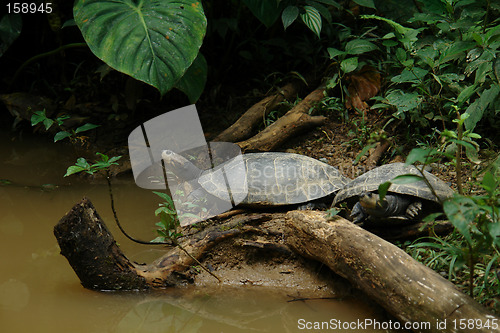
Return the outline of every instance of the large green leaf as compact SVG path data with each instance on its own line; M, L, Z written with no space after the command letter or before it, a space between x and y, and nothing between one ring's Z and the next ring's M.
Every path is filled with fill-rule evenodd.
M353 71L357 68L358 64L358 57L351 57L353 58L348 58L343 60L340 65L341 70L345 73L349 73Z
M75 20L92 52L110 66L137 79L145 82L157 88L163 94L170 90L183 75L196 58L206 30L206 20L201 2L192 0L77 0L74 7Z

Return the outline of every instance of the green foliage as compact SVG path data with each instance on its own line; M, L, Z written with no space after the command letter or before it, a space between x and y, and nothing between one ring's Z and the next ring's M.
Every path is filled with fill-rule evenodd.
M152 191L164 201L159 204L159 208L155 211L155 215L160 217L160 222L156 223L159 228L156 232L160 235L152 241L155 242L170 242L178 246L176 240L183 235L177 232L180 226L180 222L179 218L185 219L192 218L197 221L201 217L188 212L192 209L201 214L208 212L206 208L200 208L198 204L201 202L191 202L186 200L176 199L175 201L166 193ZM178 190L176 193L176 198L184 198L184 193ZM182 212L180 216L178 214L178 212L175 207L181 207Z
M329 24L333 23L331 11L339 10L343 8L337 1L331 0L309 0L307 1L291 0L271 1L267 0L242 0L255 16L268 28L272 26L281 14L281 19L284 29L286 29L299 18L319 39L324 23L324 19ZM361 6L376 9L373 0L359 0L354 1Z
M486 191L485 195L466 196L458 194L443 202L443 209L448 219L456 229L457 233L452 239L448 240L438 237L431 238L431 242L417 242L412 246L416 248L434 249L439 252L429 254L430 261L426 263L433 266L437 260L442 260L439 269L448 266L448 278L463 279L455 273L464 267L468 269L469 282L467 282L470 295L472 296L489 290L488 295L479 295L483 298L500 293L500 284L495 271L498 266L498 261L500 245L500 176L494 176L491 172L486 172L480 185Z
M147 83L155 87L163 94L172 88L181 78L195 60L206 30L206 20L201 2L192 0L180 0L176 1L168 0L145 0L138 2L123 0L110 1L106 0L77 0L74 6L75 21L82 32L84 38L93 53L110 66L137 79ZM204 65L203 61L199 61L194 72Z
M424 239L419 239L410 244L406 247L406 251L415 259L421 262L454 282L463 289L468 289L472 286L472 292L480 302L488 301L495 298L500 292L500 280L496 273L498 266L498 253L491 253L491 249L486 251L477 258L473 274L467 264L467 257L464 256L468 250L464 248L463 239L457 232L445 237L431 237ZM497 302L494 306L495 311L500 311L500 303ZM472 276L472 285L470 278Z
M391 84L380 104L374 108L393 108L395 117L419 124L419 128L433 126L433 122L440 121L443 125L455 119L455 107L470 115L464 124L466 130L472 131L482 119L495 117L500 112L498 106L500 93L498 69L500 65L498 60L500 41L500 29L497 21L491 19L493 11L488 1L443 1L439 2L424 2L422 12L416 12L410 20L403 25L389 18L372 15L365 15L361 18L386 22L392 31L382 36L382 45L386 48L388 55L387 65L391 72L389 76Z
M107 155L97 152L96 155L100 156L100 160L95 161L95 163L91 164L84 158L78 158L76 163L68 168L64 177L70 176L70 175L78 173L83 172L90 174L94 174L96 172L100 170L104 170L108 169L112 165L118 165L117 161L121 158L121 156L117 156L109 158Z
M329 218L331 218L339 214L340 212L340 210L333 207L331 208L326 211L328 219Z
M155 215L160 217L160 221L155 224L158 227L157 232L159 236L152 240L152 242L158 242L163 243L169 241L175 243L178 238L182 236L178 231L180 224L175 207L174 203L171 197L165 193L152 191L161 198L161 199L165 201L159 204L159 208L155 210Z
M60 131L57 132L54 137L54 142L60 141L65 138L76 139L77 134L94 129L100 126L89 123L87 123L74 129L64 130L64 121L71 117L67 115L63 115L58 117L54 119L48 118L45 110L42 111L35 111L31 118L31 125L35 126L41 123L44 125L46 131L48 131L54 124L59 127Z
M333 77L328 84L328 88L332 88L336 86L345 75L354 71L363 65L359 60L359 56L366 53L377 50L379 48L370 41L365 39L357 38L348 41L344 40L344 51L331 47L327 49L329 55L331 60L337 60L340 64L341 76Z
M461 171L462 159L461 148L465 148L468 161L477 162L477 154L479 147L474 140L481 137L469 130L463 131L464 124L470 115L462 112L454 121L457 125L457 131L445 130L441 133L445 143L441 150L426 148L415 148L409 154L406 163L420 162L424 165L449 159L455 167L459 192L443 202L443 212L454 227L458 235L451 242L438 237L433 237L434 243L424 242L414 244L415 247L435 248L442 253L432 258L443 257L449 258L445 261L449 266L448 275L451 279L455 270L467 265L469 272L468 286L470 295L474 296L478 286L482 286L479 292L489 289L489 284L494 283L499 292L498 277L490 278L490 273L493 267L498 265L497 259L500 254L500 171L486 171L481 182L477 184L484 191L485 195L464 195L461 185ZM478 285L476 271L477 265L485 267L484 282ZM492 259L488 262L483 259L488 257ZM450 152L450 146L454 151Z

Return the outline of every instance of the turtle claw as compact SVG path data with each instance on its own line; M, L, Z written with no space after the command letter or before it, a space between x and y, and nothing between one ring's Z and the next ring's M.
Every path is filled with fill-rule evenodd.
M421 201L417 201L408 205L406 212L406 215L411 219L416 219L421 212L423 206Z

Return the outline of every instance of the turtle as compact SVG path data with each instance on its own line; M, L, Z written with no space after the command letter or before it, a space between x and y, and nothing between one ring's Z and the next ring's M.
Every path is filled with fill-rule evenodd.
M408 166L404 163L392 163L375 168L354 179L338 192L334 199L333 205L346 201L351 204L358 198L351 211L351 217L354 223L368 226L399 225L418 222L431 213L441 211L441 203L446 199L452 196L454 192L445 182L428 172L423 170L423 175L428 181L433 190L433 192L423 179L412 183L402 184L392 184L382 202L377 191L380 184L391 180L397 176L407 174L415 174L421 176L420 171L413 165Z
M276 206L300 204L333 195L347 184L351 180L344 176L334 167L313 158L298 154L279 152L271 152L242 154L209 170L202 170L182 156L170 150L164 150L161 155L166 166L173 166L173 173L178 180L187 181L194 185L192 192L197 199L208 194L224 201L230 201L235 205L262 206ZM228 184L232 198L228 198Z

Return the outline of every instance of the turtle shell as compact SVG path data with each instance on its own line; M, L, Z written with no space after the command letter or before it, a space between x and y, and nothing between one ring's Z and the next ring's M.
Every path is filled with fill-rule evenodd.
M378 190L379 185L385 182L390 181L397 176L407 174L415 174L421 176L420 171L413 165L408 166L404 163L393 163L381 166L367 172L356 178L346 185L336 196L334 200L334 205L340 202L356 197L363 192L373 192ZM445 182L425 170L424 175L434 190L439 199L436 197L423 180L406 184L392 184L387 192L412 196L437 203L453 195L453 191Z
M235 204L259 205L285 205L302 203L321 198L335 193L348 183L349 179L345 177L334 167L313 158L297 154L273 152L267 153L252 153L240 155L242 159L235 158L208 172L203 173L199 178L198 182L209 193L223 200L227 200L228 187Z

